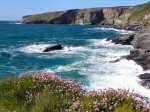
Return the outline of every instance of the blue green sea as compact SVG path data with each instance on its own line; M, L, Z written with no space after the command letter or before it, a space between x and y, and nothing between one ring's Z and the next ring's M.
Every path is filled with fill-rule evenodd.
M85 88L90 89L116 88L130 89L138 92L142 94L146 95L150 93L150 91L143 87L139 83L138 74L142 73L143 69L133 61L124 59L116 62L115 60L120 58L121 56L128 55L133 48L131 46L117 45L109 41L105 41L109 38L115 38L124 34L130 33L124 30L119 30L112 28L107 28L103 26L89 25L62 25L40 24L20 24L15 22L7 21L1 21L0 24L0 78L12 76L19 76L25 73L32 72L42 71L49 72L53 72L59 76L68 79L74 80ZM44 53L43 50L49 46L50 46L60 43L65 47L61 50Z

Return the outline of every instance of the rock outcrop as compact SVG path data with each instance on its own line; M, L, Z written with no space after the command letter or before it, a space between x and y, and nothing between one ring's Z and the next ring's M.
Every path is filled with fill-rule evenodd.
M107 40L111 40L113 43L125 45L131 45L133 40L134 40L135 34L130 34L126 35L121 36L123 37L109 39Z
M127 37L127 35L117 38L112 39L113 42L117 44L130 45L132 45L134 48L135 49L130 52L130 55L124 57L130 60L133 60L143 67L144 70L150 70L150 28L147 29L142 31L141 31L133 35L128 35ZM142 74L138 77L142 80L141 83L141 84L147 88L150 88L150 73L144 73L146 74Z
M127 59L131 59L134 60L146 70L150 69L150 28L147 28L147 29L137 32L136 33L136 34L123 35L122 37L110 39L113 40L111 41L117 44L128 45L132 45L134 48L135 49L131 51L129 56L127 56Z
M150 3L146 3L148 4L137 5L139 6L116 7L100 8L82 9L77 9L65 11L53 12L46 13L34 15L27 16L23 17L22 23L28 23L26 24L35 23L33 24L41 23L60 24L91 24L110 25L114 25L127 28L129 29L132 28L132 29L141 27L141 26L150 24Z
M142 85L147 88L150 89L150 73L143 73L145 74L142 74L138 77L142 80L141 83Z
M63 48L64 47L60 44L56 44L58 45L50 46L48 47L43 50L43 52L48 52L58 50L62 50Z
M132 40L132 44L134 47L135 48L134 51L131 51L130 56L129 54L128 59L132 59L136 61L138 64L142 65L145 70L146 70L150 69L150 29L145 29L147 30L144 30L136 34L133 41Z

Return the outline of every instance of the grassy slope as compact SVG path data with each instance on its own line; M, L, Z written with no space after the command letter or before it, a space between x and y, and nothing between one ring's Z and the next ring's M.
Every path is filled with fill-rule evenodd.
M23 17L24 20L27 21L41 21L48 22L58 17L62 14L64 13L62 12L53 12L55 13L51 12L53 13L46 13L34 15L28 16Z
M150 2L147 3L142 5L137 6L134 8L133 9L131 12L131 17L130 15L129 20L130 22L137 21L143 21L145 15L149 13L150 15ZM148 21L148 20L147 19L147 21Z
M112 90L106 92L106 90L103 94L99 95L97 95L94 91L93 93L83 94L82 90L78 89L72 89L65 83L61 81L51 80L43 80L38 78L30 77L25 77L27 78L15 79L9 79L1 80L0 83L0 112L99 112L103 110L103 112L143 112L142 102L134 100L134 99L126 94L126 92L122 94L118 91L119 92Z

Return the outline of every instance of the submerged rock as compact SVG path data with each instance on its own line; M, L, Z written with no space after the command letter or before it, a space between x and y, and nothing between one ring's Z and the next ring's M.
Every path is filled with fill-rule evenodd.
M56 44L58 45L50 46L48 47L43 50L43 52L48 52L58 50L62 50L63 48L64 47L60 44Z

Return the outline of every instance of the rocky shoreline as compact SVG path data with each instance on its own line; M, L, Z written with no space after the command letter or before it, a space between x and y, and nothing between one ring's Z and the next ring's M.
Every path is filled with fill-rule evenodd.
M144 29L140 31L134 32L136 33L124 35L120 37L111 39L112 42L116 44L128 45L132 45L134 48L134 50L130 51L130 55L124 57L122 57L127 59L129 60L133 60L138 64L142 66L144 71L147 71L144 74L139 75L139 78L142 80L141 83L143 86L150 89L150 72L149 74L148 70L150 70L150 29L146 28L148 29ZM110 40L109 38L108 40Z

